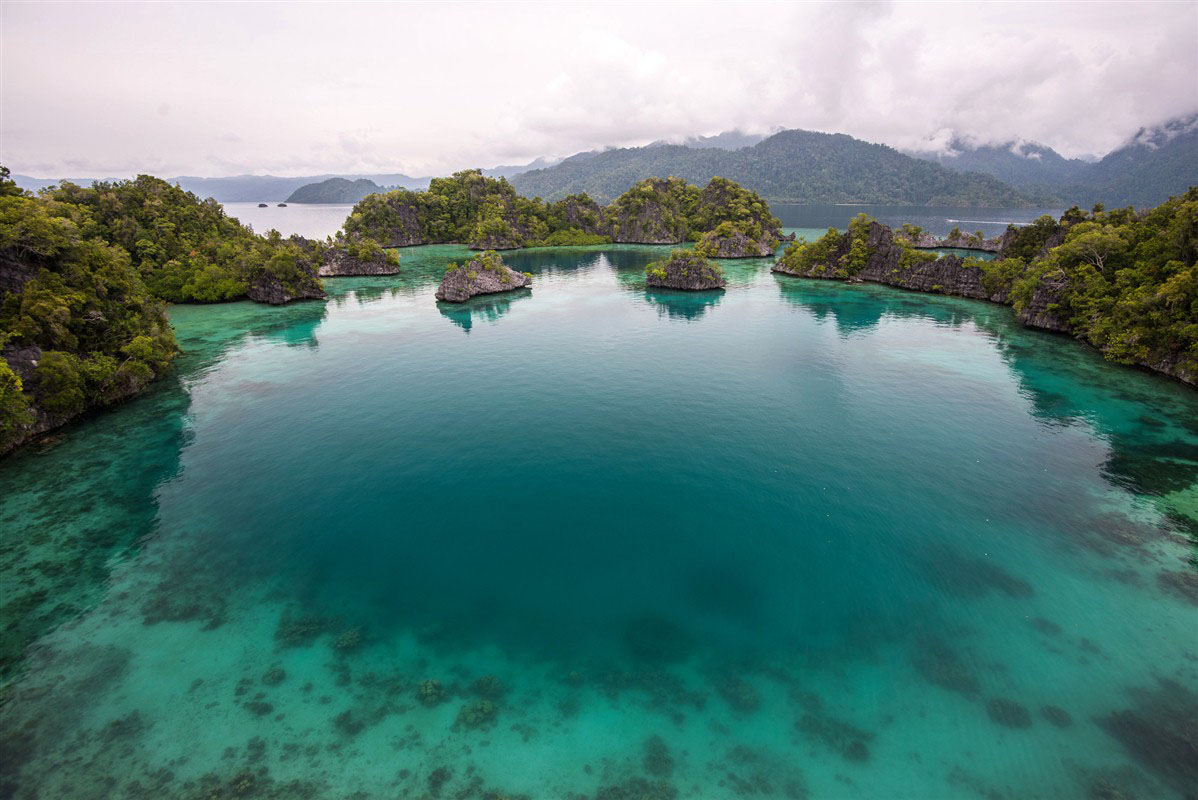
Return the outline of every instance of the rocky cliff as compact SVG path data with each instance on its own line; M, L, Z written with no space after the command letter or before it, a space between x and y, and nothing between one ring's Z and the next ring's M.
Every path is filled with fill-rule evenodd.
M531 285L531 275L514 271L504 263L501 256L493 251L485 251L465 264L460 266L453 264L447 269L435 296L438 301L453 302L463 302L476 295L510 291Z
M727 284L719 267L694 250L675 250L668 258L650 263L646 268L646 284L651 287L666 288L693 291L721 289Z

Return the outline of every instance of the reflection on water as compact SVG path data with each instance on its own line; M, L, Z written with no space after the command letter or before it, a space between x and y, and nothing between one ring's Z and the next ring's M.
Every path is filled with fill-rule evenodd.
M712 290L696 292L655 289L646 289L644 294L645 300L655 306L659 314L672 319L694 320L703 316L710 309L719 304L724 294L724 290Z
M532 291L529 287L495 294L478 295L462 303L437 302L437 308L440 314L461 328L468 334L477 320L493 323L497 321L509 312L512 303L532 296Z

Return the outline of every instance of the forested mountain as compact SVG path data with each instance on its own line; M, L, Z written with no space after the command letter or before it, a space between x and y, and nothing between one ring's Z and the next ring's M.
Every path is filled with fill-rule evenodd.
M313 204L322 203L338 204L355 203L369 194L385 191L386 187L380 186L371 180L364 178L351 181L344 178L330 178L324 181L305 185L297 189L287 197L286 202L300 204L309 203Z
M1132 205L1138 207L1154 206L1198 183L1198 114L1175 119L1158 126L1143 128L1125 144L1093 163L1075 159L1065 159L1049 147L1029 142L1012 142L980 146L953 139L946 152L911 152L912 156L933 161L956 170L987 173L1028 193L1044 196L1046 202L1064 205L1078 204L1089 206L1099 201L1113 207Z
M667 144L576 155L549 169L530 171L514 177L511 182L522 194L554 200L576 193L586 193L605 203L645 176L676 176L694 183L705 183L714 176L726 177L775 201L912 204L988 206L1029 205L1034 199L988 175L960 173L927 161L913 158L887 146L864 142L845 135L792 130L779 132L753 146L732 150Z

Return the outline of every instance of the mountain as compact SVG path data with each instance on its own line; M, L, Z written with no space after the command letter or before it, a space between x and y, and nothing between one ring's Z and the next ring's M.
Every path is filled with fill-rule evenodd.
M552 168L530 171L513 177L512 184L523 194L553 200L584 191L600 202L608 202L644 176L676 176L700 185L720 175L775 201L818 203L874 203L927 205L1007 206L1030 205L1033 199L989 175L958 172L928 161L913 158L885 145L867 143L843 134L829 134L789 129L775 134L752 146L733 150L664 144L580 154L566 159Z
M1064 158L1050 148L1033 142L1013 141L1001 144L976 145L954 138L945 152L910 152L913 156L938 163L958 171L973 171L991 175L1029 193L1045 196L1045 201L1053 204L1090 206L1100 201L1109 207L1152 207L1198 184L1198 113L1170 120L1160 125L1142 128L1123 145L1096 162Z
M302 186L290 194L285 202L300 204L308 203L351 204L356 203L367 195L386 190L366 177L351 181L347 179L337 177Z
M403 174L325 175L290 177L245 175L229 177L210 178L191 176L180 176L167 179L168 183L180 185L184 190L192 192L201 198L211 197L220 202L283 202L300 187L333 178L342 178L350 180L366 179L382 186L397 186L417 190L427 188L429 178L414 178ZM13 175L12 179L19 187L33 191L57 184L64 180L86 187L98 180L112 181L116 178L74 178L56 179L36 178L24 175Z

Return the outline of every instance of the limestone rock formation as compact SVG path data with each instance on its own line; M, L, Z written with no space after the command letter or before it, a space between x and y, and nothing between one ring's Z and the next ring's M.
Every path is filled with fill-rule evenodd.
M486 251L476 256L464 265L450 264L435 295L438 301L453 302L463 302L476 295L504 292L526 287L531 285L531 275L513 270L504 263L501 256L493 251Z
M646 268L646 284L651 287L677 289L691 291L721 289L727 284L719 267L694 250L674 250L668 258L650 263Z

